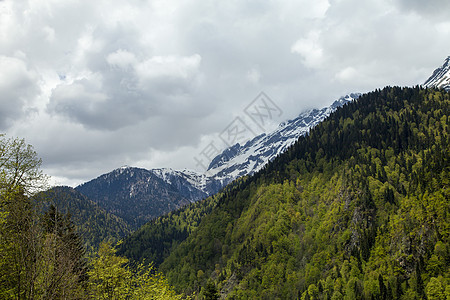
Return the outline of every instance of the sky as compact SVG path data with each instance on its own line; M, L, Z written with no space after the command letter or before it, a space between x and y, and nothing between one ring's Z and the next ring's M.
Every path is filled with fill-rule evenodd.
M309 0L287 1L135 0L0 0L0 131L11 137L24 138L43 160L42 170L51 177L52 184L75 186L124 165L147 168L186 168L202 172L213 145L216 152L227 147L222 134L238 121L247 126L246 138L275 128L279 122L294 118L307 109L325 107L340 97L352 92L366 92L389 85L411 86L423 83L450 53L450 0ZM277 109L263 127L251 120L248 108L261 104L261 94Z

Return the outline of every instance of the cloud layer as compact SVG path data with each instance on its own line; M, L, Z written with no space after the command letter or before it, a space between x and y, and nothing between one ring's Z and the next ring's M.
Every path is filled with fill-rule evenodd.
M60 183L73 184L87 180L125 164L146 167L195 168L195 156L238 116L242 116L244 108L262 91L269 95L284 112L275 122L294 117L306 108L320 107L349 92L363 92L386 85L413 85L422 83L450 52L449 2L441 0L421 1L357 0L245 1L114 1L2 0L0 4L0 131L27 139L44 159L44 170Z

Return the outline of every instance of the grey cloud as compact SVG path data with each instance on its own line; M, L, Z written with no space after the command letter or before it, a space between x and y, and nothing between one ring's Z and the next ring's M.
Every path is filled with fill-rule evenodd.
M80 79L68 79L57 86L53 91L47 106L47 111L56 115L61 115L88 128L100 130L117 130L125 126L132 126L154 116L163 114L169 116L181 108L187 108L186 101L195 105L195 101L201 101L195 95L201 75L200 70L201 57L197 54L183 55L152 55L152 50L142 44L142 29L137 27L133 24L118 23L111 25L100 24L85 30L72 54L77 59L71 63L77 63L75 67L88 74ZM70 71L67 75L78 76Z
M156 115L163 114L169 116L180 109L195 104L195 99L191 95L196 86L197 75L201 57L197 55L189 57L155 57L141 61L119 62L111 63L108 68L93 75L88 78L77 80L69 84L61 84L53 90L48 107L49 112L62 115L89 128L105 130L116 130L122 127L136 124ZM116 68L119 63L127 65Z
M115 130L123 126L133 124L147 117L151 106L145 103L135 103L142 102L140 98L117 98L117 94L115 98L112 98L101 89L93 88L88 79L81 79L69 85L61 85L54 89L48 107L48 111L55 114L60 114L65 116L71 120L81 124L89 128L98 129Z
M8 9L0 12L0 56L19 58L15 63L18 76L16 81L0 81L0 120L15 134L34 144L52 173L62 178L88 178L124 164L146 163L145 167L192 167L194 155L229 124L260 91L266 92L284 112L280 120L294 117L306 108L324 106L347 92L363 92L389 84L414 84L423 82L448 53L450 25L445 16L450 7L447 1L368 0L363 2L354 0L247 1L109 1L57 1L48 6L41 0L35 0L32 5L25 1L2 2ZM38 113L29 118L24 112L30 108L36 108ZM0 75L10 79L12 73L1 68Z
M6 129L15 122L19 122L21 118L26 112L27 107L35 99L39 92L39 88L37 84L38 77L33 71L28 69L25 63L20 59L12 57L0 56L0 129Z
M421 16L435 20L443 20L448 21L448 13L450 10L450 2L447 0L429 0L425 1L421 0L397 0L395 1L401 10L412 11Z

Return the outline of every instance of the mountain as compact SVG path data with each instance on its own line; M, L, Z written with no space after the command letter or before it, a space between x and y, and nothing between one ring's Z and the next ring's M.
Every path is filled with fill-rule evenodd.
M356 99L361 95L358 93L353 93L335 101L332 105L321 109L313 109L300 114L297 118L281 123L277 129L269 133L264 133L254 138L243 145L237 144L226 149L212 160L206 173L210 177L228 179L228 182L242 176L250 175L258 171L266 164L285 151L303 135L309 132L309 130L321 122L339 107Z
M180 194L174 185L168 184L162 179L149 170L138 168L122 167L76 187L76 190L96 202L96 204L109 212L119 216L122 218L135 229L156 216L190 203L189 199Z
M206 173L200 173L188 170L174 170L169 168L147 169L124 166L96 178L77 187L76 190L86 196L108 212L118 216L128 223L130 227L135 230L152 219L191 203L205 198L216 193L232 181L240 177L253 174L260 169L267 163L288 149L297 139L326 118L332 112L337 108L357 98L360 94L351 94L341 98L328 107L310 110L301 114L297 118L282 123L277 129L270 133L263 133L243 145L237 144L226 149L212 160Z
M446 90L449 91L450 89L450 56L448 56L444 61L443 65L435 70L431 76L427 79L423 85L425 87L441 88Z
M170 253L175 248L183 241L194 231L195 231L203 218L208 215L217 204L217 201L224 192L218 192L218 193L203 200L195 202L154 219L145 224L130 235L124 239L124 241L118 248L118 254L125 256L134 261L141 261L152 262L155 267L158 267ZM230 188L226 186L225 190ZM229 185L233 186L233 183Z
M70 213L72 222L75 226L77 231L83 239L88 249L97 247L103 240L108 239L118 240L128 235L131 231L124 220L112 214L108 213L91 200L76 190L70 187L59 186L40 193L34 197L39 203L43 205L43 213L47 210L50 205L54 205L58 211L64 214Z
M357 98L360 94L352 94L335 101L331 106L320 109L315 109L302 113L296 118L283 123L273 132L261 134L243 145L237 144L226 149L212 160L206 173L203 174L188 170L174 170L169 168L145 169L125 166L76 187L78 191L94 201L108 212L123 218L135 230L152 219L186 205L214 194L232 181L242 176L250 175L262 168L265 164L288 149L300 136L305 134L313 127L322 121L337 108Z
M223 182L189 170L179 171L168 168L146 170L142 168L124 166L109 173L100 176L75 188L76 190L96 202L97 205L125 220L134 231L145 223L156 217L174 210L190 203L207 197L210 193L214 193L224 186Z
M193 227L184 241L176 241L159 268L179 291L204 295L207 286L217 290L223 299L430 299L436 295L442 299L448 290L450 274L449 190L450 174L450 158L448 117L450 109L450 94L441 90L414 88L387 87L361 96L358 100L339 108L288 149L252 176L237 181L217 195L153 221L152 236L163 236L167 228ZM190 218L210 210L195 223Z
M75 188L85 194L108 212L116 214L129 223L132 228L136 229L153 218L216 193L222 188L234 180L240 177L253 174L284 152L301 136L309 132L309 130L321 122L331 113L341 106L358 98L361 95L356 93L345 96L334 102L331 106L320 109L314 109L300 114L297 118L281 123L277 129L269 133L263 133L242 145L236 144L226 149L211 161L205 174L187 170L175 170L168 168L154 169L148 170L129 167L122 167ZM435 70L430 78L424 83L423 87L436 87L450 90L450 55L441 67Z

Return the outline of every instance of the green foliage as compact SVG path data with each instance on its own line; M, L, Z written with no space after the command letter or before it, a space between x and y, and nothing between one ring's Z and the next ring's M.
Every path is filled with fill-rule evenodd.
M444 288L441 282L441 281L434 277L432 277L426 287L426 295L428 300L444 300L448 297L446 297Z
M37 155L32 146L27 144L24 139L12 138L7 139L4 134L0 134L0 188L3 193L14 192L19 185L26 195L30 195L45 188L47 185L47 176L41 171L40 167L42 160Z
M46 177L40 169L41 161L32 147L20 139L5 139L2 134L0 141L0 210L1 214L0 227L0 299L58 299L65 295L65 299L84 299L84 292L82 286L84 270L84 265L82 260L83 252L78 238L72 230L69 217L64 219L54 212L48 212L46 226L40 221L35 202L31 200L28 196L46 186ZM51 224L50 219L56 221Z
M177 240L173 247L164 248L169 253L160 268L176 288L187 293L197 292L211 280L229 299L293 299L297 298L314 299L409 299L441 296L446 293L450 278L449 231L450 192L448 187L450 179L448 122L450 97L446 91L430 89L388 87L368 94L338 110L261 171L248 179L239 182L216 197L200 203L198 210L204 205L211 205L211 211L201 217L199 222L184 241ZM164 232L149 225L149 241L157 232L164 241ZM176 222L189 224L188 216L182 210L177 213L181 218ZM171 226L175 218L167 218L167 227Z
M75 227L71 220L70 214L65 215L57 211L57 210L52 204L48 211L42 216L41 225L46 235L46 240L56 245L55 250L55 257L64 257L70 271L79 276L79 282L86 281L87 264L86 255L86 250L80 235L77 234ZM57 277L59 274L55 274Z
M79 192L72 188L60 186L61 187L54 187L38 194L32 198L41 206L44 212L50 205L54 206L59 212L71 215L71 219L75 226L76 232L82 236L85 246L90 251L95 251L101 242L105 240L117 241L130 233L130 229L122 219L112 214L108 213L91 200L86 197Z
M203 293L204 297L205 300L217 300L219 299L219 295L215 285L214 282L210 281L208 281L208 282L206 285Z
M175 294L175 293L167 283L166 279L160 274L153 274L151 266L147 268L140 264L137 268L131 268L128 264L128 259L116 255L116 250L108 243L102 243L99 248L97 255L92 261L90 271L88 272L89 278L89 288L91 295L94 299L116 300L123 299L134 299L138 300L155 299L181 299L181 296Z
M69 191L62 189L54 189L33 198L28 196L42 185L45 178L39 169L40 162L31 146L24 144L23 140L0 140L0 288L0 299L106 299L182 299L173 290L162 275L141 264L134 268L129 267L127 259L115 255L115 250L106 243L101 245L98 253L88 266L85 247L73 224L69 213L63 213L50 203L55 203L55 198L61 200L61 195ZM75 201L81 207L85 208L84 203ZM66 203L66 208L75 205ZM79 209L74 211L78 214L83 211Z
M113 248L107 243L102 243L99 248L97 256L92 261L92 269L88 272L89 278L89 283L91 292L95 299L128 299L131 294L131 282L132 272L125 266L129 261L125 258L116 256Z
M218 200L224 192L234 189L234 185L230 185L221 192L207 199L196 202L157 218L147 223L125 239L123 243L118 247L118 254L123 255L137 262L150 261L157 267L161 264L171 251L189 236L189 234L196 230L204 216L208 215L216 206ZM235 185L245 180L245 178L236 181Z

